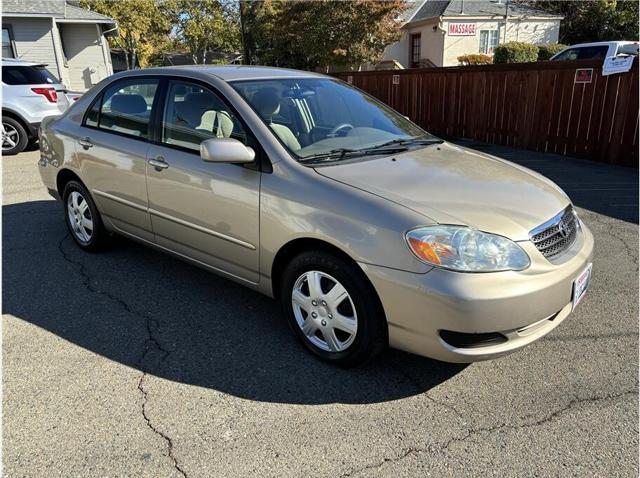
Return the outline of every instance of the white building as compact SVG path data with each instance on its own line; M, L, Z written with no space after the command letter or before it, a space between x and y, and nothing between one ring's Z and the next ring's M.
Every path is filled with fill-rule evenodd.
M70 89L76 91L84 91L113 73L109 46L104 34L114 34L116 30L116 23L113 19L79 7L76 2L61 0L2 0L2 56L17 58L44 64Z
M509 41L517 41L537 44L558 43L560 23L563 17L503 0L419 0L412 3L411 7L403 14L402 36L399 41L388 46L385 51L382 65L390 68L394 64L407 68L423 66L458 66L458 56L479 53L492 54L495 45Z

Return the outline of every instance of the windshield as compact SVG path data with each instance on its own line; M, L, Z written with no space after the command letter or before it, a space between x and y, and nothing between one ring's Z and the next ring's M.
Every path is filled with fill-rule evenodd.
M435 138L381 102L346 84L332 79L310 78L306 79L284 79L236 81L231 84L261 117L287 149L299 159L309 158L339 152L355 153L368 149L396 143L408 144L412 141L437 140Z

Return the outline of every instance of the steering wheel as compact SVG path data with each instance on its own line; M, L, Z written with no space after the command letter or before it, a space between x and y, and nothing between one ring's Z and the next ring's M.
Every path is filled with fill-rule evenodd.
M343 130L350 130L354 129L354 125L347 123L342 123L332 129L327 135L327 137L335 137L339 136L338 133Z

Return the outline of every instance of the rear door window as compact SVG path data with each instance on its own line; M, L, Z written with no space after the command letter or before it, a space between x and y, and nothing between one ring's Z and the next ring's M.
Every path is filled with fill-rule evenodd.
M56 84L60 82L45 66L2 66L2 82L8 85L29 85L52 84Z
M117 82L106 89L103 94L100 112L97 118L98 128L108 130L130 136L148 139L149 135L149 124L151 111L158 85L158 79L136 79ZM85 120L85 125L92 126L96 119L91 110Z

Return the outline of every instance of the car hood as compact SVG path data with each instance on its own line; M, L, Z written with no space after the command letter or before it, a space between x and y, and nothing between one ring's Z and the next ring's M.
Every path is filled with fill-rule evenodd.
M446 142L382 158L316 167L316 171L324 176L382 197L411 209L426 217L425 223L462 224L484 231L506 236L514 240L528 240L530 230L551 218L570 204L570 200L562 190L548 179L528 169L483 153L450 144Z

